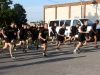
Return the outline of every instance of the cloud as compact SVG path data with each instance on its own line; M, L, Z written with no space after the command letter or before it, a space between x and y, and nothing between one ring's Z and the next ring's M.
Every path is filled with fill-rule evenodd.
M43 6L34 6L32 7L24 7L26 11L28 22L29 23L33 21L36 21L43 20Z

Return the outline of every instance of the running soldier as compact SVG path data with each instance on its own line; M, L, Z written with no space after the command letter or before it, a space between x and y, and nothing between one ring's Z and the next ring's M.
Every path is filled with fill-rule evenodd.
M14 25L15 27L15 22L11 22L11 25L10 26L6 26L2 31L2 35L4 36L5 41L5 45L4 46L0 51L0 53L4 50L8 48L9 45L9 49L11 58L15 58L12 54L12 43L11 42L12 36L16 35Z
M59 51L60 51L59 48L61 44L61 43L65 43L65 38L66 38L64 34L66 29L66 28L65 24L63 24L61 29L60 29L58 34L57 37L58 42L58 46L56 50Z
M48 24L46 23L45 22L44 29L41 30L39 34L39 37L42 41L42 45L41 48L42 46L44 53L43 51L43 56L46 57L47 57L46 53L47 45L47 41L49 38L49 37ZM47 37L47 38L46 39L46 37Z
M81 30L79 34L78 39L79 40L79 44L77 46L76 49L73 51L73 53L78 54L78 50L80 50L80 47L84 46L85 45L88 43L86 42L85 35L86 35L86 33L88 33L87 29L88 21L86 20L84 21L84 25L81 27ZM84 42L84 43L83 42ZM83 43L83 44L82 44Z
M96 29L97 25L99 22L97 19L93 25L92 24L91 31L89 33L89 39L86 39L86 41L90 41L92 38L93 36L95 40L94 43L95 41L95 45L94 48L97 49L98 48L97 45L97 36L95 35L99 32L96 32Z

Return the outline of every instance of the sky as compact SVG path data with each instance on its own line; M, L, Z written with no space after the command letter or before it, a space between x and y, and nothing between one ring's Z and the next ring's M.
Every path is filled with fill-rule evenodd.
M14 5L15 4L17 3L21 4L26 11L27 17L27 21L28 19L27 23L34 22L38 21L43 20L43 6L48 5L60 4L65 3L78 2L81 0L12 0ZM82 0L85 1L90 1L88 0ZM13 5L10 6L13 8Z

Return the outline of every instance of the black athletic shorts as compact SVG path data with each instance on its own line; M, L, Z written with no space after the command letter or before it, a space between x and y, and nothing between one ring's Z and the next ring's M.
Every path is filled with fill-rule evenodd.
M21 41L25 41L27 39L23 36L22 37L21 35L19 40Z
M33 34L31 34L30 37L33 37Z
M7 43L11 43L11 38L4 38L5 42Z
M75 33L70 33L70 37L72 37L76 35Z
M89 34L90 37L94 37L96 34L94 32L90 31Z
M42 44L47 43L47 39L46 41L41 40L41 42Z
M0 32L0 38L3 38L3 36Z
M81 33L79 33L78 38L79 42L82 42L86 40L85 37L85 35Z
M57 40L60 41L64 41L65 40L64 37L57 35Z
M13 39L15 39L16 41L17 36L15 35L14 34Z
M15 39L16 41L16 35L12 35L14 36L9 36L11 40Z
M51 37L55 36L55 32L54 34L51 32L50 31L50 35Z
M32 37L32 41L34 41L39 38L35 37Z

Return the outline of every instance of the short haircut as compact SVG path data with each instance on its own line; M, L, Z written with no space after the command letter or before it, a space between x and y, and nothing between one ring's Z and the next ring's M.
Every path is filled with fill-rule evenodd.
M13 20L11 23L15 23Z
M78 25L80 24L75 24Z
M96 22L99 22L99 20L96 20Z
M47 24L46 22L45 24Z
M26 25L29 26L31 25Z
M87 20L84 20L85 23Z

